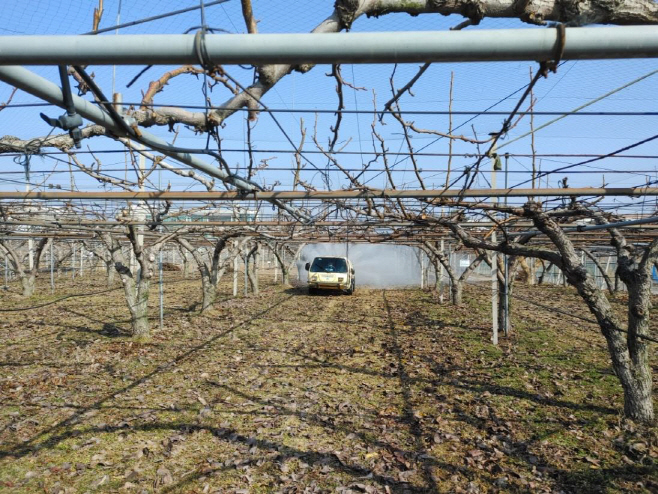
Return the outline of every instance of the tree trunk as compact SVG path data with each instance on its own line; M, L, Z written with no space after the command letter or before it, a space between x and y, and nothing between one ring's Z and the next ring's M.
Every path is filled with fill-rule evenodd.
M148 340L150 337L150 327L148 319L148 292L150 283L148 278L142 277L139 282L135 283L131 277L128 282L124 282L124 289L131 317L131 326L132 334L136 339L143 340Z
M608 346L613 368L624 390L624 412L629 418L650 424L654 419L651 371L648 356L648 337L651 301L651 267L658 256L658 239L653 240L649 246L640 251L636 246L628 243L615 228L609 228L612 245L616 246L618 261L617 273L628 289L628 329L624 330L608 299L587 271L572 242L559 224L541 209L542 205L531 201L524 206L524 215L532 219L537 229L547 236L556 248L557 252L536 247L529 248L518 242L495 243L472 236L459 225L447 221L443 223L468 247L492 250L515 256L521 255L538 257L558 267L568 281L577 291L595 317ZM599 224L605 224L608 220L599 213L592 213Z
M253 275L253 291L255 295L259 295L259 269L260 247L257 243L255 251L253 255L253 265L252 269Z
M520 265L525 275L526 279L526 284L530 285L534 285L534 273L532 267L535 264L533 259L529 265L526 258L520 258Z
M207 311L212 308L216 300L217 294L217 288L212 282L209 275L202 273L202 303L201 312L203 313Z
M109 261L105 261L104 260L106 269L107 285L110 289L114 284L115 276L116 271L114 267L114 263L110 259Z
M251 289L254 295L258 295L259 293L258 279L257 274L257 270L255 266L255 260L252 260L247 266L247 271L249 283Z
M20 277L23 291L22 292L22 296L27 298L33 296L35 291L36 283L36 278L35 273L26 273Z
M182 251L183 272L183 278L186 279L189 277L190 265L190 263L188 259L188 255L186 251Z
M150 338L150 327L148 319L148 297L141 296L131 312L131 319L132 333L135 338L141 340L146 340Z
M542 267L542 272L538 280L538 285L543 285L546 276L550 270L553 265L553 263L549 263L547 268L544 261L543 260L541 261Z
M287 264L285 258L285 245L275 244L270 245L270 249L274 255L275 261L280 269L282 277L281 282L282 285L286 286L290 284L290 268ZM276 267L275 269L275 275L276 273Z
M422 243L426 247L425 251L430 259L433 255L443 265L449 277L451 284L451 301L453 305L460 305L462 302L462 292L463 284L461 279L457 275L450 264L450 259L434 245L431 243L426 241Z
M462 305L462 300L463 284L460 280L455 278L456 279L451 279L452 283L451 284L451 301L453 305Z
M654 422L654 413L651 370L649 369L648 358L645 362L631 363L630 367L619 371L615 365L614 367L620 381L624 392L624 412L627 417L637 421L650 424Z
M651 368L649 362L649 342L641 337L649 334L651 299L651 274L652 262L645 270L640 267L633 269L628 267L626 262L622 262L623 265L620 274L628 289L628 336L627 340L628 352L627 372L618 373L624 392L624 408L626 416L639 421L647 423L653 422L654 417Z

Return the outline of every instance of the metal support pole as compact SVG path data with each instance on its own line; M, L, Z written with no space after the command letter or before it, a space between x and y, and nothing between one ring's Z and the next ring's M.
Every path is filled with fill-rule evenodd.
M498 253L493 250L492 255L491 282L492 290L491 303L492 301L492 343L497 346L498 342L498 335L499 331L498 320L498 300L499 296L498 289L498 279L497 275L498 265L497 267ZM495 243L496 241L496 234L494 231L491 235L491 241Z
M30 271L33 269L34 265L34 242L32 238L28 239L28 266Z
M439 276L439 299L440 303L443 303L443 291L444 293L443 286L444 269L443 263L440 263ZM444 242L443 238L440 242L440 249L442 256L444 253Z
M248 253L249 252L245 251L244 264L244 296L247 297L248 295L248 272L249 266L248 257Z
M234 258L233 263L233 296L236 297L238 293L238 265L239 267L238 261L237 254Z
M160 329L163 329L163 309L164 305L163 286L163 256L162 249L160 249L159 254L159 311L160 325Z
M421 249L420 252L420 289L422 290L425 288L424 283L425 270L424 261L425 261L424 257L424 253Z
M76 278L75 277L75 272L76 256L75 243L73 243L72 246L71 268L72 279Z
M81 244L80 251L80 263L79 274L82 279L82 277L84 269L84 244Z
M260 247L258 243L256 246L256 250L254 254L254 261L253 266L254 280L255 284L254 291L258 293L259 287L259 262L262 257L260 254Z
M504 267L503 302L503 329L505 336L509 335L510 326L509 309L509 256L505 255L504 258Z
M8 259L6 253L4 256L4 289L7 290L8 288L8 280L9 272Z
M504 253L503 265L504 263L504 271L503 275L504 279L503 290L503 329L505 336L509 336L510 326L509 303L509 256ZM505 188L508 188L508 167L509 153L505 153ZM507 208L508 198L504 197L504 204ZM507 220L509 214L505 213L503 219ZM506 226L503 226L504 231L506 231ZM503 223L506 225L507 221Z
M51 293L54 293L55 288L54 279L54 265L53 246L54 242L51 238L50 247L50 277Z
M498 311L499 297L498 284L498 253L492 250L491 280L492 288L492 294L491 298L492 302L492 342L494 345L498 345L498 336L499 328ZM494 189L496 186L496 161L493 157L492 159L491 184ZM495 228L491 235L491 242L495 244L497 242ZM495 152L495 149L491 151Z

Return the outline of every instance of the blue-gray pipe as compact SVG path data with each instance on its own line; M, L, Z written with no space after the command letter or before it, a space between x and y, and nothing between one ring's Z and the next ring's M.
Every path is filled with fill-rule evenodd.
M210 62L218 64L391 63L494 61L539 61L555 59L559 30L550 28L542 29L524 29L408 32L253 34L205 34L205 49ZM16 65L89 64L94 65L199 64L194 35L170 35L60 36L43 36L0 36L0 65ZM567 28L562 58L571 60L658 57L658 26L619 26L615 27L589 27Z

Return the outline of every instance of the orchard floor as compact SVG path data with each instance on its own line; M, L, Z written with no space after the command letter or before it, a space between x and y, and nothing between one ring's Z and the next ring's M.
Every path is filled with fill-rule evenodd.
M487 290L468 286L463 306L438 305L435 294L418 290L358 289L353 296L308 296L304 290L266 284L258 297L223 298L207 316L197 312L200 283L171 272L165 288L165 326L160 329L154 316L152 342L135 343L128 334L127 311L120 289L106 293L100 273L96 281L58 280L62 288L52 296L44 284L41 295L25 301L16 294L17 286L0 294L0 492L215 492L238 493L295 492L658 492L657 429L638 426L622 419L622 390L611 371L604 341L592 325L515 300L513 306L513 333L496 348L489 343L489 311ZM571 289L518 286L516 294L589 317ZM157 285L152 286L152 315L157 316ZM6 311L34 305L44 306L26 311ZM68 294L85 294L45 305ZM651 348L653 365L657 364L656 345Z

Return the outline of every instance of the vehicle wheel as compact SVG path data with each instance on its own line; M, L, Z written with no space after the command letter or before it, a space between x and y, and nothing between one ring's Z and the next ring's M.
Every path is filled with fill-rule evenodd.
M347 289L345 293L348 295L352 295L355 289L355 282L353 281L349 289Z

